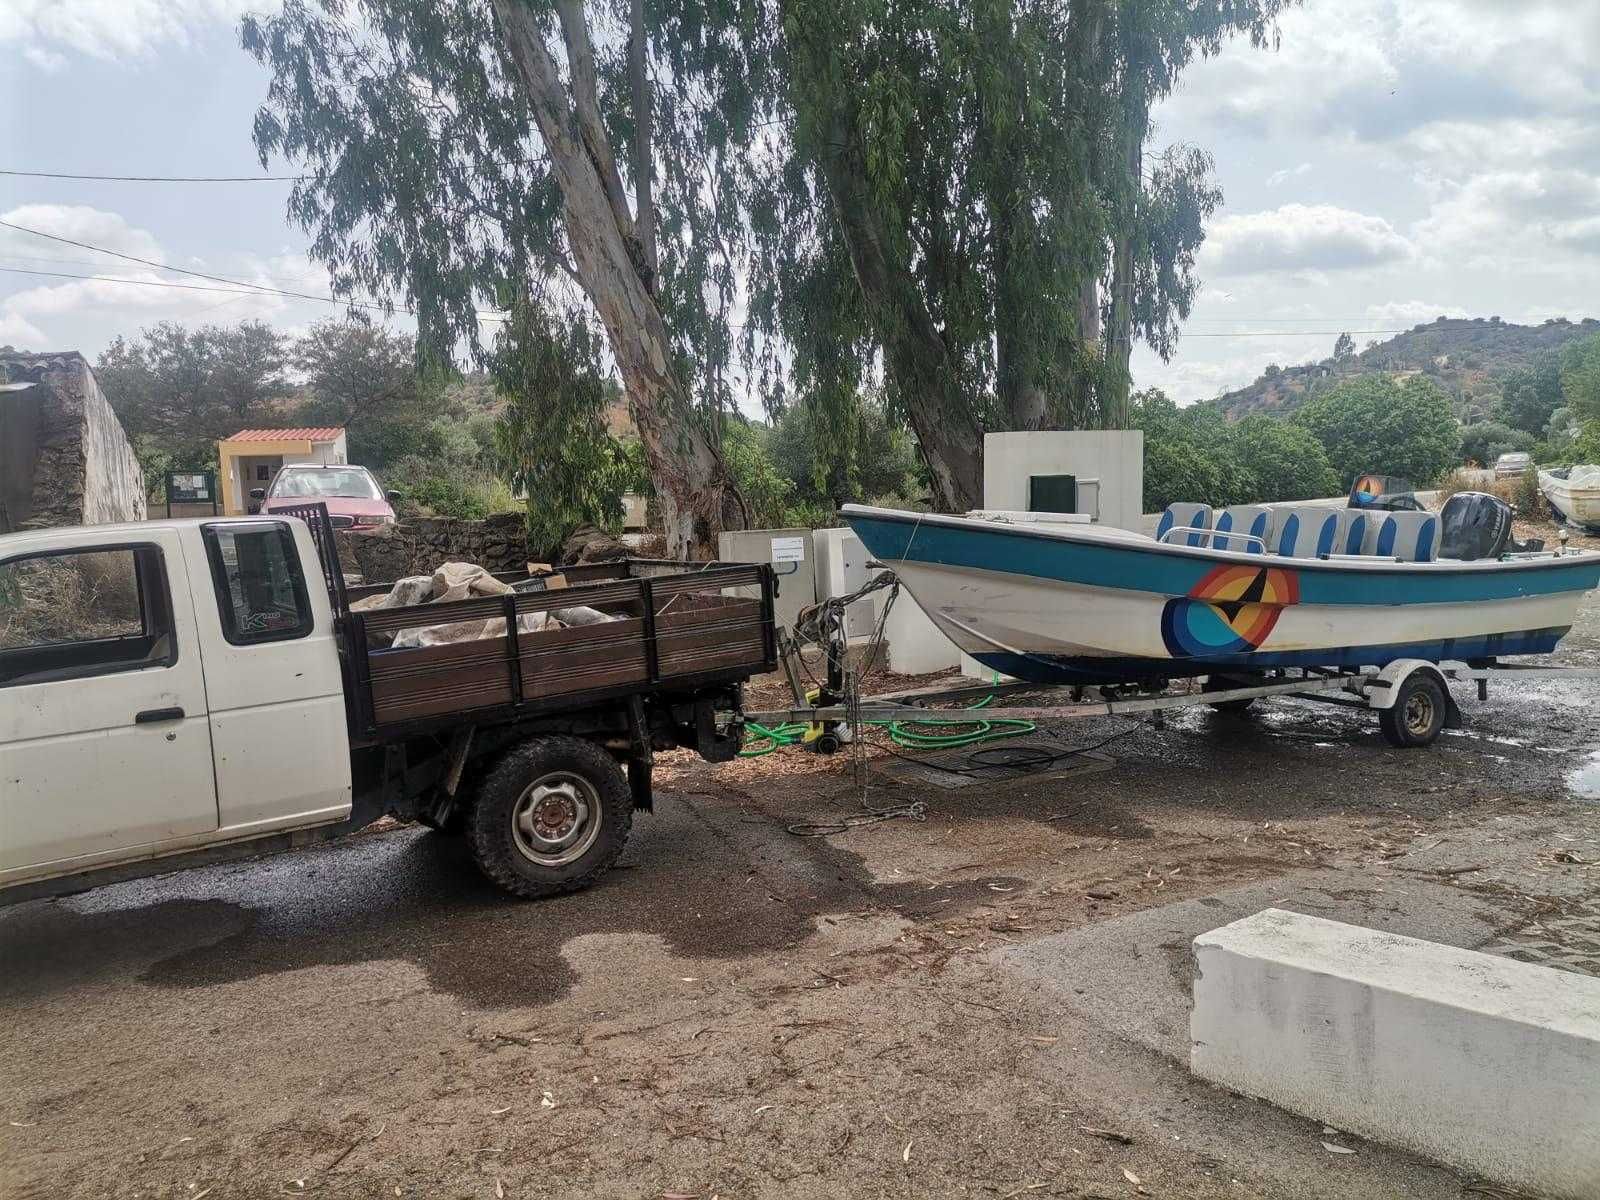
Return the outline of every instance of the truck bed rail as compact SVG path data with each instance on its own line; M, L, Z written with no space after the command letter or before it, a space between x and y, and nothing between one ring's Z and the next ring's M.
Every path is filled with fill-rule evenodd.
M774 581L767 565L713 566L676 564L679 574L657 574L669 564L637 564L625 560L606 566L610 578L576 586L390 609L349 612L346 617L356 732L375 738L441 723L458 723L463 713L479 713L487 721L566 708L642 691L741 681L752 674L776 669L778 657L773 617ZM494 621L507 633L477 639L395 649L388 645L400 632L447 624ZM522 626L555 610L581 607L597 609L614 618L604 623L529 630Z

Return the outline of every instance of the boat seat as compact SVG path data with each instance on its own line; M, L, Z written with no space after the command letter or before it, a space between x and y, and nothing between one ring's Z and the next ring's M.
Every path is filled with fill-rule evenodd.
M1276 554L1286 557L1311 558L1333 552L1340 510L1312 507L1279 508L1277 526L1274 540Z
M1211 525L1212 509L1210 505L1182 502L1175 502L1168 505L1158 523L1155 536L1158 541L1163 541L1170 530L1177 528L1209 529ZM1210 538L1191 534L1172 538L1169 544L1201 546L1209 544Z
M1214 529L1220 533L1226 531L1250 535L1251 538L1214 536L1211 544L1215 549L1264 554L1272 545L1273 510L1261 505L1238 505L1228 507L1216 514Z
M1381 518L1385 514L1359 509L1346 508L1338 511L1332 553L1343 555L1358 555L1372 552L1369 547Z
M1416 562L1431 562L1436 560L1439 540L1438 534L1439 522L1437 514L1411 511L1367 514L1369 527L1363 549L1364 553Z

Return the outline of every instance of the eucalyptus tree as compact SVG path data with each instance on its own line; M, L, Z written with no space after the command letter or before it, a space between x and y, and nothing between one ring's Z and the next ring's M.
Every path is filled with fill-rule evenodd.
M753 122L752 91L761 76L745 59L740 27L711 0L647 14L642 0L586 5L577 0L288 0L276 15L245 18L242 44L272 72L268 95L254 126L261 161L280 155L305 168L289 199L289 214L312 235L312 254L327 266L337 294L373 293L415 311L422 349L440 357L462 345L486 355L482 330L516 305L586 299L605 336L638 425L673 553L703 552L724 523L738 520L740 503L721 457L715 418L733 403L729 378L733 341L726 317L738 290L740 219L728 157L741 151Z
M772 0L782 41L776 50L793 115L793 152L754 225L761 255L774 269L757 271L752 314L764 327L793 341L796 381L824 406L848 405L861 376L880 365L892 406L914 429L938 508L959 509L980 503L982 436L987 430L1119 425L1127 420L1128 360L1135 339L1169 356L1198 286L1193 263L1205 220L1220 200L1204 151L1179 146L1150 157L1151 107L1171 91L1182 68L1238 32L1265 42L1284 0Z

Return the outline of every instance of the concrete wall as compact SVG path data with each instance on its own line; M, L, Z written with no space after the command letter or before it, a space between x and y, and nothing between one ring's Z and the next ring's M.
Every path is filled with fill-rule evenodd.
M360 575L365 583L387 583L409 575L430 574L445 561L464 561L479 565L492 572L524 570L529 559L525 516L519 512L493 515L485 520L463 520L444 518L411 518L397 525L381 527L371 532L334 531L342 568L346 573Z
M1071 474L1080 479L1100 479L1098 520L1104 524L1138 532L1143 512L1142 495L1143 432L1138 430L1117 431L1034 431L985 434L984 444L984 509L1027 510L1030 475Z
M775 610L777 623L792 630L800 609L814 604L817 599L813 530L798 527L773 529L721 532L718 536L718 557L721 562L773 563L778 589ZM797 560L792 557L797 551L802 556Z
M45 354L9 354L0 359L0 375L10 384L32 384L0 392L0 533L11 529L145 520L147 513L143 474L129 441L84 358L75 352Z
M1519 1189L1579 1200L1600 1197L1600 979L1272 908L1196 938L1191 1067L1196 1075L1354 1134L1422 1153Z

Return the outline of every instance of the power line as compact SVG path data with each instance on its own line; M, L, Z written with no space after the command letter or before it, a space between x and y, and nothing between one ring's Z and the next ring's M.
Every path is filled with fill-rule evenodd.
M270 175L221 177L129 176L36 172L6 169L0 169L0 176L75 181L107 182L170 183L243 183L254 182L299 181L310 177L305 175Z
M228 285L234 290L244 289L265 295L276 295L321 303L338 304L386 313L387 309L380 304L313 295L285 289L274 288L228 277L224 277L177 267L23 226L0 219L0 226L48 240L107 255L143 266ZM12 273L29 273L74 278L95 279L106 282L142 282L156 286L155 281L121 281L114 277L74 276L55 272L30 272L17 268L5 268ZM480 320L506 320L501 314L474 312ZM187 290L208 290L191 287ZM174 287L185 285L167 284Z
M240 297L260 297L277 296L325 304L340 305L388 314L388 310L377 304L270 288L247 285L249 290L180 283L161 280L142 280L117 277L78 274L11 267L0 267L0 272L76 280L229 295ZM501 314L479 312L474 314L481 321L504 321L509 319Z

